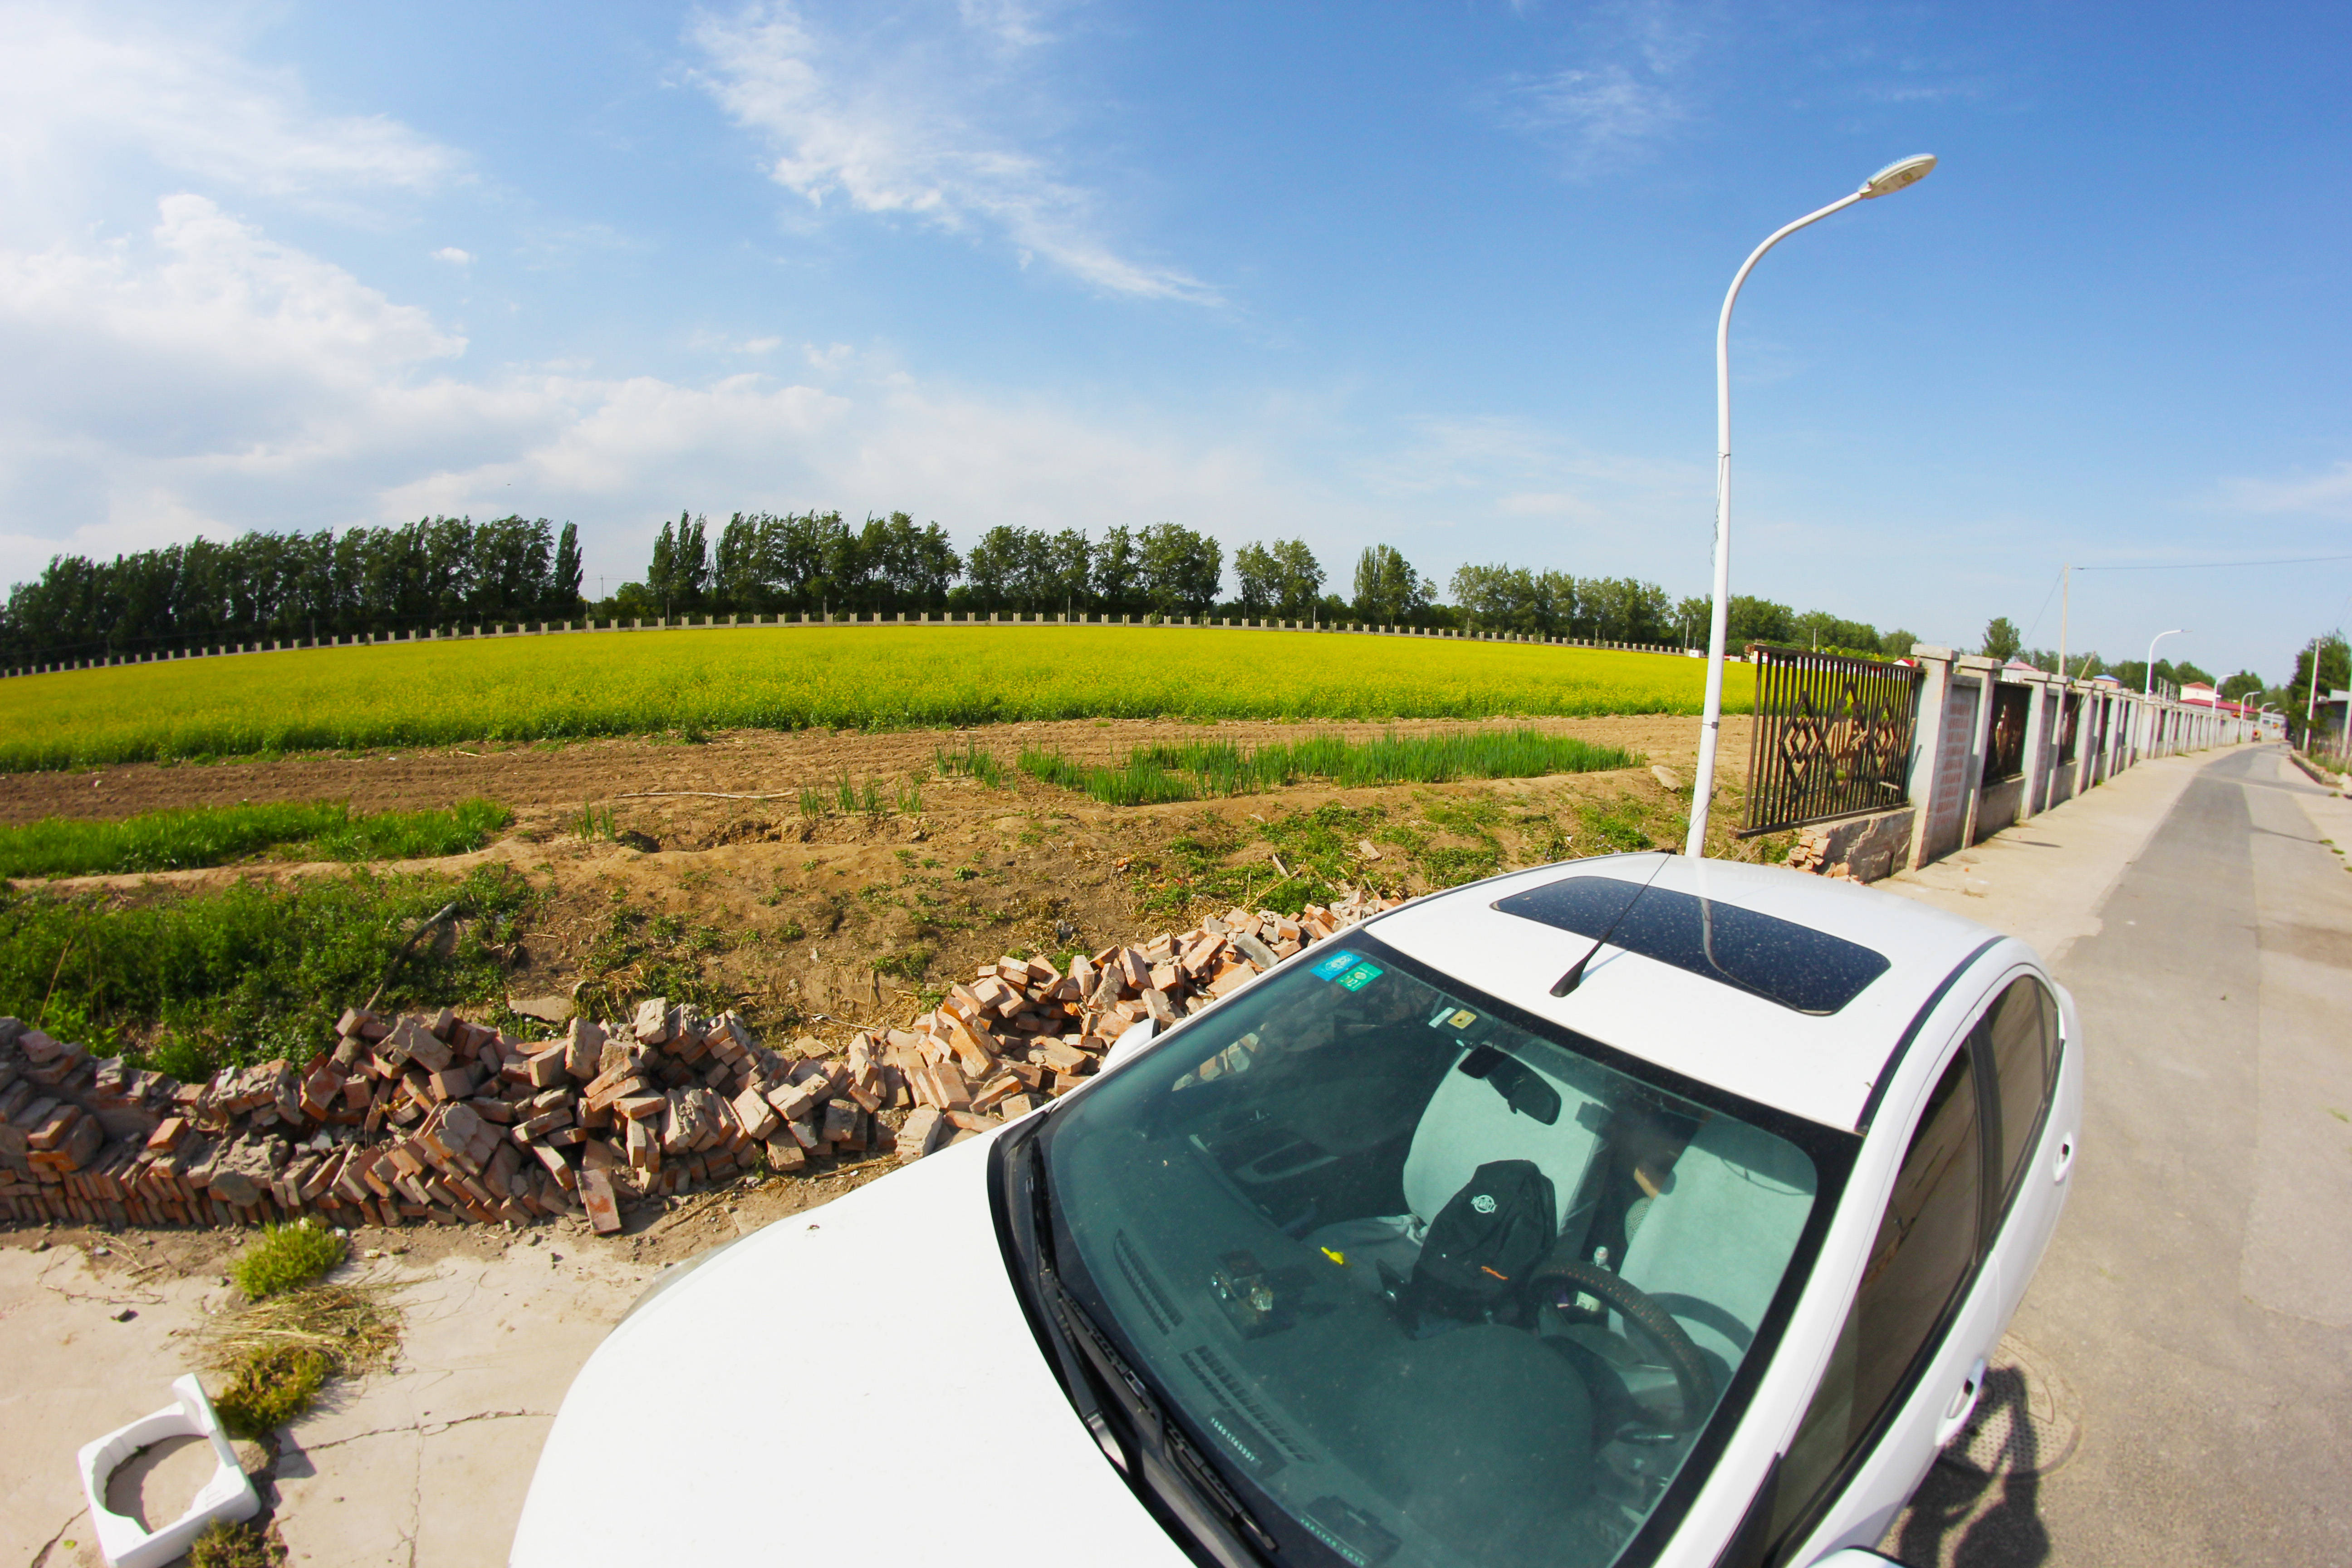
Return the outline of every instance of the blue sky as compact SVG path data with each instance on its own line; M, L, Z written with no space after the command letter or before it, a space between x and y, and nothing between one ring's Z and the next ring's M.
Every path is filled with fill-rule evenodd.
M2351 17L2338 8L1958 5L1149 4L807 2L797 5L0 5L0 581L26 577L58 550L104 554L194 536L519 511L581 525L593 588L641 574L651 530L681 510L907 510L969 541L985 527L1187 523L1226 542L1302 535L1341 583L1363 545L1389 542L1429 573L1494 559L1704 589L1712 512L1713 321L1732 270L1759 238L1915 150L1944 160L1927 182L1793 237L1758 268L1735 322L1736 588L1970 646L1994 613L2056 643L2058 567L2352 554L2352 398L2345 287ZM2089 572L2075 578L2069 643L2126 658L2176 625L2167 654L2281 678L2302 638L2352 618L2352 560L2260 571Z

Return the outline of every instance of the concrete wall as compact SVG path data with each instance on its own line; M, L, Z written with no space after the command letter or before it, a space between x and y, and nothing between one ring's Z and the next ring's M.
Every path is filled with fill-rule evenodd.
M2042 672L2002 667L1989 659L1921 644L1912 651L1923 672L1908 783L1908 807L1803 828L1791 864L1864 881L1933 861L2099 785L2144 758L2258 739L2257 725L2224 712L2085 681L2064 681ZM2006 778L1986 776L1992 748L1993 690L2021 686L2027 689L2027 717L2019 773ZM2070 700L2075 710L2074 746L2067 755L2064 712Z

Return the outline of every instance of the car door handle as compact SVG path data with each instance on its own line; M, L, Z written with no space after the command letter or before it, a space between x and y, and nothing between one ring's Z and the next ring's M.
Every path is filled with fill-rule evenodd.
M2074 1134L2070 1133L2060 1138L2053 1161L2053 1183L2063 1183L2069 1174L2075 1156L2075 1142Z
M1936 1434L1935 1446L1939 1450L1948 1445L1965 1426L1980 1394L1987 1373L1987 1362L1980 1356L1972 1363L1964 1379L1945 1410Z

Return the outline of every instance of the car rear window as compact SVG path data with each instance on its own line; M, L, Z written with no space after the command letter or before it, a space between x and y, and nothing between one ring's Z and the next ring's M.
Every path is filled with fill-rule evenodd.
M1891 966L1887 957L1865 946L1798 923L1715 900L1601 875L1570 877L1495 901L1493 909L1592 939L1607 932L1610 944L1756 994L1801 1013L1821 1016L1836 1013Z

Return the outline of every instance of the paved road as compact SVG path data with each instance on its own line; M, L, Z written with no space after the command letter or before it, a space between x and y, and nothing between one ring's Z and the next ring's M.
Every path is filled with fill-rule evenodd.
M2081 1395L2084 1436L2073 1459L2047 1476L1972 1483L1939 1466L1897 1533L1905 1560L1923 1565L2352 1564L2352 877L2327 838L2352 847L2352 806L2315 787L2273 748L2231 752L2198 769L2105 899L2096 931L2064 948L2056 971L2078 999L2088 1040L2088 1100L2075 1188L2062 1227L2013 1327Z

